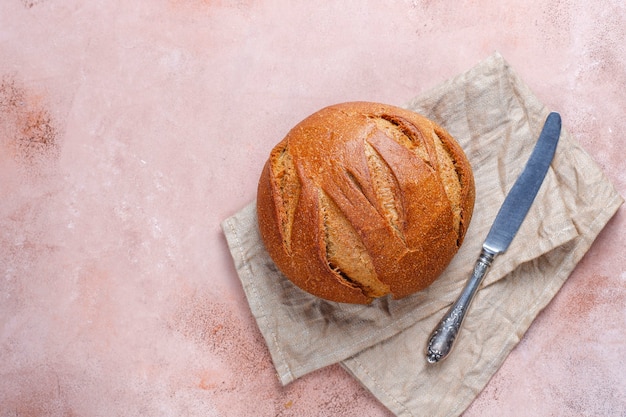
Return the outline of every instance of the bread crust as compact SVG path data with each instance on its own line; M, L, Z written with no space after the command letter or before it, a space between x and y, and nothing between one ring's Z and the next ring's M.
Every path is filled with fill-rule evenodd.
M461 147L441 126L418 114L398 107L368 102L349 102L327 107L311 115L295 126L273 150L262 171L258 185L257 210L259 229L267 251L280 271L298 287L318 297L337 302L367 304L375 298L389 294L398 299L426 288L444 271L462 243L473 212L475 191L472 169Z

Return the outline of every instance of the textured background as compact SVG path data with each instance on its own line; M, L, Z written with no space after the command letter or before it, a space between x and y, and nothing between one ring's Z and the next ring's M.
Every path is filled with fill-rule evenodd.
M622 0L584 1L365 1L328 2L169 0L103 1L3 0L0 4L0 416L131 416L140 415L229 416L389 416L389 412L338 366L329 367L281 388L236 276L219 223L255 198L257 177L270 150L296 122L325 105L350 100L370 100L399 105L498 51L550 109L561 112L565 127L597 161L622 195L626 195L623 155L626 151L626 5ZM621 208L548 308L540 316L465 416L615 416L626 411L626 215Z

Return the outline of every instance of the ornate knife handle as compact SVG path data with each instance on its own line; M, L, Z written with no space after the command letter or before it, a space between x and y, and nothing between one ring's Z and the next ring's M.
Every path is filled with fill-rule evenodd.
M477 291L481 284L496 254L483 248L479 257L476 263L471 277L468 281L458 298L450 308L436 327L430 337L427 347L427 361L432 364L445 359L452 349L456 336L460 330L467 312Z

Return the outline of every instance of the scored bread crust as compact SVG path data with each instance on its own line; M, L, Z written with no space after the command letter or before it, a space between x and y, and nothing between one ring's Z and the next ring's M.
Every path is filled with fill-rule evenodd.
M384 104L364 102L349 102L327 107L311 115L295 126L271 152L261 174L258 186L257 207L259 230L268 253L281 272L298 287L318 297L337 302L365 304L388 293L398 299L426 288L444 271L462 243L473 212L475 191L472 169L461 147L444 129L432 121L412 111Z

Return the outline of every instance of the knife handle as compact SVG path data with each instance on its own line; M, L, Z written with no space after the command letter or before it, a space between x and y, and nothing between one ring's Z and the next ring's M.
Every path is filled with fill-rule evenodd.
M473 273L458 298L449 309L432 333L427 346L427 361L432 364L436 363L446 358L452 349L455 340L457 335L460 330L467 312L477 291L486 275L491 264L494 258L497 254L483 248L479 257L474 267Z

